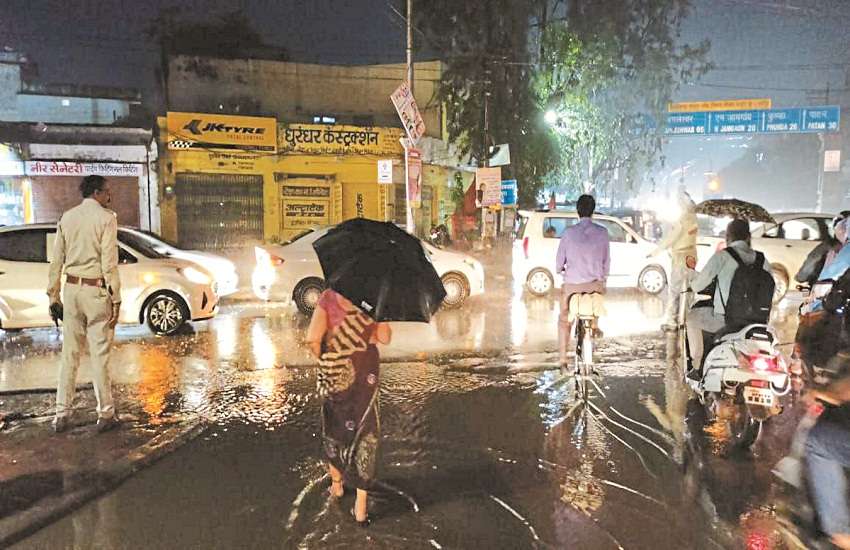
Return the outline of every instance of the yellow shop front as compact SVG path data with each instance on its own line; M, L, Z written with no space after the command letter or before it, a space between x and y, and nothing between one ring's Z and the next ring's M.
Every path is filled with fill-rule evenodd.
M392 184L378 184L378 160L393 160L399 164L404 155L399 141L403 131L395 128L379 128L327 125L293 124L280 126L278 134L279 156L273 168L273 186L266 189L266 200L276 202L277 208L268 209L267 238L284 241L308 227L335 224L347 219L359 217L380 220L392 219Z
M193 248L216 248L249 244L254 241L283 242L310 227L335 224L349 218L392 219L394 204L393 184L378 184L378 160L393 160L395 164L402 164L401 129L308 124L274 125L274 130L255 135L275 136L273 144L255 137L248 144L214 140L207 136L193 136L193 131L262 127L260 121L247 117L180 113L171 120L160 119L161 135L168 135L168 145L161 161L162 235ZM268 129L268 119L261 119Z

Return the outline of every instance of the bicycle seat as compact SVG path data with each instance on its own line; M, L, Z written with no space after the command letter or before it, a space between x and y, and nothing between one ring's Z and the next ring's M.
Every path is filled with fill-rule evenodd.
M597 318L606 315L603 295L594 291L593 293L577 293L572 295L569 300L569 320L572 321L577 318Z

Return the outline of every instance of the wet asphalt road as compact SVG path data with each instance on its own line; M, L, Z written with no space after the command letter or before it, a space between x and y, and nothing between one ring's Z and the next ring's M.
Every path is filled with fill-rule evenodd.
M751 540L770 540L773 491L770 469L786 448L797 415L792 405L768 427L750 455L728 455L724 430L718 426L702 426L691 413L674 356L675 343L658 333L664 301L630 292L612 292L606 301L609 315L601 325L606 334L598 353L601 375L588 403L576 398L573 383L552 371L502 375L474 374L451 369L455 353L513 353L518 364L554 363L556 302L522 295L498 266L488 269L488 294L458 311L441 312L431 325L398 325L384 359L405 359L384 369L381 392L382 438L381 486L372 503L373 526L359 530L346 515L352 498L330 505L319 455L319 403L314 394L315 378L300 340L307 323L287 308L245 304L229 305L215 321L199 324L193 333L166 340L152 338L142 329L121 330L115 379L133 388L152 419L165 415L202 414L212 425L205 434L117 489L19 544L17 548L268 548L272 547L483 548L736 548ZM52 384L58 344L52 331L34 331L3 340L0 385L34 387ZM793 315L776 320L786 343L793 334Z

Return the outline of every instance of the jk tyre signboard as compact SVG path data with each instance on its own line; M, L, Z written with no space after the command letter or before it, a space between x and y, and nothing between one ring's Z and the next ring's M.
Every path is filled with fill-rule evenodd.
M277 123L275 118L235 116L214 114L168 112L167 116L168 148L173 150L190 149L222 149L272 152L277 152Z

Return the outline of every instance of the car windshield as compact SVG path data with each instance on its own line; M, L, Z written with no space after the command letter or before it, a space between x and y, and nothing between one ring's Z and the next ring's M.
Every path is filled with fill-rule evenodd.
M123 230L118 230L118 240L138 253L148 258L155 259L160 259L167 258L167 256L158 252L155 248L158 244L156 240L147 235L139 234L134 232Z
M162 244L174 248L180 249L181 247L174 242L164 238L161 236L150 231L144 230L133 230L136 234L140 233L144 235L149 238L157 244Z

